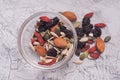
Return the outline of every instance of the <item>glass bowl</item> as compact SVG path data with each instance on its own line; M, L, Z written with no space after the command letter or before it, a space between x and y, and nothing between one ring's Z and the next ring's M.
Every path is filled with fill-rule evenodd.
M77 44L77 36L74 28L72 24L67 18L62 15L58 13L48 12L40 12L36 13L27 18L21 26L18 34L18 48L22 56L25 60L27 62L31 65L37 68L44 70L51 70L56 69L67 63L72 57L75 52L75 51ZM54 64L50 66L40 65L38 64L39 58L40 57L36 54L35 53L35 52L31 50L29 44L31 41L30 42L31 38L31 37L34 32L35 31L34 26L36 22L39 18L41 16L47 16L51 18L56 17L57 17L62 21L64 22L66 27L73 32L73 38L74 42L73 43L73 47L70 53L62 60L58 62L57 62Z

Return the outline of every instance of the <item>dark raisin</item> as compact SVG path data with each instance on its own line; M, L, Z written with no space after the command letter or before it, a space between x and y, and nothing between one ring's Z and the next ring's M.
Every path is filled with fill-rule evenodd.
M46 24L46 22L42 21L40 21L39 26L40 27L44 27Z
M93 28L93 25L91 24L87 25L91 28Z
M99 27L95 27L92 31L92 32L95 38L96 37L100 37L102 32L100 28Z
M63 33L67 28L65 26L61 26L60 29Z
M89 25L90 23L90 18L83 18L82 25L83 27Z
M67 30L63 31L66 35L66 37L71 38L73 37L73 34L70 30L66 29Z
M78 40L78 43L77 48L80 49L84 48L86 44L85 42L79 42Z
M89 26L84 26L83 28L83 32L88 35L92 30L92 27L88 25Z
M47 55L49 56L56 57L57 55L57 51L53 48L52 48L48 50Z
M76 27L78 28L75 29L78 37L80 37L84 36L83 29L83 28Z
M59 18L58 17L54 17L53 19L55 23L58 23L59 22Z
M46 29L45 27L40 27L38 28L39 32L43 32L47 30Z

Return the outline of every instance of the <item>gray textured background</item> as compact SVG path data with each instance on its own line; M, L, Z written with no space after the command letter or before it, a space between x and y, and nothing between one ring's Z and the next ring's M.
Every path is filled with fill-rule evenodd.
M120 0L0 0L0 80L120 80L120 50L119 48L120 42ZM56 71L47 72L43 72L34 68L25 62L18 51L17 46L17 34L21 24L22 24L27 17L35 13L35 12L44 11L51 11L56 12L68 10L69 10L75 12L81 22L82 17L86 12L93 11L95 14L93 20L92 18L93 22L98 21L104 22L108 25L109 31L107 33L111 34L112 38L111 42L108 44L106 44L107 49L105 51L98 60L93 60L91 61L86 59L83 64L79 65L76 65L71 62L75 60L74 56L71 61L61 69L60 69Z

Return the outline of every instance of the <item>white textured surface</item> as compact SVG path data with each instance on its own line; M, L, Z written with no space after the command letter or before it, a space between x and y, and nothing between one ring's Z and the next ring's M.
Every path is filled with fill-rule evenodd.
M120 80L120 66L119 68L120 62L120 34L120 0L0 0L0 80ZM97 21L103 22L107 23L111 36L112 34L112 39L110 43L106 45L108 47L107 48L104 53L98 60L93 60L91 61L86 59L84 63L80 65L76 65L72 63L73 62L75 57L73 57L71 61L61 69L60 69L56 71L47 72L43 72L32 67L24 61L17 49L17 34L21 24L27 17L36 12L43 11L51 11L55 12L64 11L66 10L70 10L75 12L79 18L78 20L81 20L83 15L87 12L91 11L95 12L95 17L94 15L93 22L95 22L97 18L98 19Z

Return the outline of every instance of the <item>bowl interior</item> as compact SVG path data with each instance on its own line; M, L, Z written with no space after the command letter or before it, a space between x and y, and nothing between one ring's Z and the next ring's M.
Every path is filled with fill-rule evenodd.
M77 38L76 33L70 21L66 18L60 14L53 13L49 12L40 12L36 13L31 16L27 19L25 21L22 25L19 31L18 40L18 44L19 50L23 57L28 63L37 68L44 69L52 69L57 68L61 66L69 61L73 55L76 48L77 42ZM32 51L29 45L29 43L32 41L30 40L35 30L34 25L35 25L37 20L38 20L40 16L48 16L50 18L57 17L62 21L64 22L66 27L73 32L73 37L74 41L73 43L73 47L70 52L68 56L61 61L58 62L50 66L39 65L38 62L40 58L39 57L34 51Z

